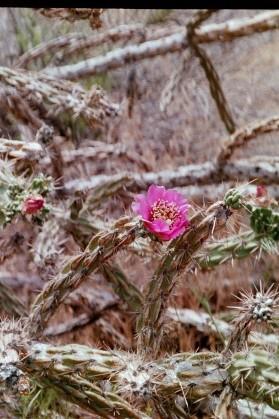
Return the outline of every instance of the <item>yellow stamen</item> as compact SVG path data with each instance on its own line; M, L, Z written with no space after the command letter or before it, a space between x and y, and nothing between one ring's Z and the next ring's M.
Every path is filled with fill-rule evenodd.
M159 199L152 206L151 213L151 217L152 221L160 219L164 220L169 226L170 227L172 226L174 222L180 215L179 209L175 203L166 201Z

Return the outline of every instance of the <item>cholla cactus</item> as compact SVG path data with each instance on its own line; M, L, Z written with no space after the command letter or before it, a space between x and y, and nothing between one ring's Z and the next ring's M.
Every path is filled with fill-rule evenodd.
M214 63L200 44L217 41L222 42L278 28L279 11L264 12L252 17L214 23L216 10L205 9L197 12L160 11L155 20L134 14L137 23L94 33L67 33L56 38L37 40L45 35L32 20L31 39L22 42L19 24L18 40L25 53L17 61L17 68L0 66L1 99L0 126L0 154L7 159L16 158L15 165L4 161L0 164L0 261L2 272L0 286L0 309L9 319L2 317L0 324L0 416L7 418L34 418L75 419L83 417L131 419L182 419L190 417L214 417L220 419L279 418L279 336L276 332L279 294L275 286L278 272L271 269L278 261L279 245L278 158L273 156L230 160L234 151L258 135L279 131L278 115L237 128L232 110ZM187 156L185 164L177 167L171 152L179 153L178 131L189 136L208 134L200 122L205 109L199 109L201 118L189 116L195 128L183 126L174 113L153 127L152 113L153 93L143 94L140 83L145 74L146 59L184 51L182 59L162 95L160 110L165 110L178 100L190 103L181 84L189 72L206 105L211 106L206 98L209 93L228 132L213 157L213 143L218 147L214 132L209 161L205 161L199 156ZM50 24L56 16L69 22L87 18L94 28L101 26L102 9L58 9L38 9L52 19L39 19L39 24ZM234 282L229 269L234 270L233 261L246 258L262 265L255 276L263 279L258 290L249 291L250 284L256 279L239 269L241 277ZM150 137L161 135L170 122L178 122L179 130L167 135L169 140L144 149L146 119L154 131ZM240 303L233 312L218 313L224 289L230 305L233 293L237 293ZM130 64L127 94L121 104L113 101L121 97L125 87L121 67ZM192 71L194 67L203 71L209 89L203 91L203 80ZM195 278L192 273L220 268L218 275L203 273ZM208 107L208 126L217 127L211 118L215 116ZM136 101L148 99L148 113ZM97 82L112 91L113 102ZM134 64L143 60L145 64L135 72ZM32 72L18 68L32 63ZM62 30L67 32L71 25L64 21ZM210 277L211 281L199 287L202 279ZM241 281L245 291L239 291L237 280ZM25 46L29 41L36 47L29 50ZM235 186L235 179L249 184ZM148 76L159 73L148 68ZM231 268L221 266L231 261ZM82 291L74 292L82 283ZM164 86L163 77L158 86Z
M17 176L13 173L11 164L7 162L2 162L0 170L1 199L0 210L0 219L2 226L4 226L11 222L14 217L20 214L29 214L44 217L49 211L48 206L45 201L45 198L52 188L52 181L50 177L47 177L41 174L30 178L26 178L23 176Z
M156 417L157 412L164 416L185 417L187 404L198 403L204 397L210 404L214 394L223 393L216 407L216 412L230 412L238 409L235 397L254 398L253 386L260 390L259 400L273 408L277 408L276 357L269 359L269 352L255 349L248 358L246 353L241 351L248 341L248 336L254 324L273 320L278 306L278 293L270 288L265 292L262 285L255 295L242 293L240 313L234 323L234 327L223 353L179 354L156 359L161 347L164 323L164 316L169 296L176 283L176 276L187 268L203 245L217 230L222 231L226 226L226 222L233 212L243 207L251 218L257 209L238 192L227 195L225 200L217 202L206 210L193 214L189 224L186 212L186 200L172 192L181 205L181 212L177 214L184 223L178 225L177 237L166 246L161 247L162 259L144 295L133 285L117 265L109 264L109 259L118 252L128 247L139 238L143 240L149 230L148 218L154 209L154 197L147 196L148 202L141 198L137 204L144 213L143 223L125 216L119 220L107 231L99 231L92 238L84 251L67 262L59 274L47 283L36 299L27 320L21 320L7 329L4 322L1 340L5 354L2 364L4 389L13 377L17 394L30 393L32 385L40 385L40 394L47 396L49 388L63 400L67 400L102 417L108 417L116 414L121 418L141 418ZM44 328L48 320L72 290L97 269L111 283L118 294L138 316L137 323L139 337L137 351L133 353L117 351L106 352L79 345L54 346L43 342ZM41 267L55 260L62 244L58 221L54 218L46 222L34 243L34 260ZM27 191L40 191L42 197L48 190L43 178L34 178L27 183ZM17 182L14 175L13 198L19 201L23 196L24 179ZM267 237L275 231L277 227L276 222L264 232L254 231L250 234ZM154 192L158 201L169 198L165 189L156 187ZM44 199L37 202L31 201L31 213L44 203ZM171 239L171 224L167 236L158 235L163 241ZM268 377L262 365L266 361L271 371ZM160 212L156 206L156 217L170 216ZM15 404L20 410L20 401L16 400ZM180 398L186 395L186 404ZM226 252L232 251L232 247L227 247ZM42 415L48 412L42 407ZM153 229L153 234L157 235L158 231ZM39 372L40 382L36 383ZM21 315L26 316L24 309Z
M1 323L0 330L0 380L1 384L0 391L8 391L12 394L23 394L29 390L29 380L23 378L24 374L18 366L21 356L27 352L25 352L28 339L28 332L25 325L21 320L15 321L11 321L3 319Z
M236 307L243 313L250 314L253 320L256 320L257 322L261 322L270 320L275 313L274 313L279 306L278 301L279 297L278 290L272 290L273 284L269 287L267 291L264 291L262 281L260 287L254 294L251 292L240 292L241 297L238 297L241 303L241 307Z
M276 312L279 306L278 302L279 298L278 290L272 290L273 286L269 287L267 291L264 291L262 282L258 291L257 288L255 294L246 292L240 292L241 297L238 297L241 303L240 307L232 307L240 310L240 315L235 320L234 329L230 337L224 352L226 353L230 350L237 349L246 344L248 336L255 323L269 322L272 318L276 317Z

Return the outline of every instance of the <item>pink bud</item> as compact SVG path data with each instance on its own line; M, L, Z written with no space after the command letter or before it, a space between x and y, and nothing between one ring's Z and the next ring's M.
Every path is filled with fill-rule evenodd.
M34 214L38 212L44 206L45 202L44 198L41 196L29 196L31 197L27 197L23 203L22 208L22 212L28 214Z
M263 185L257 185L256 196L257 198L267 196L267 190L265 186Z

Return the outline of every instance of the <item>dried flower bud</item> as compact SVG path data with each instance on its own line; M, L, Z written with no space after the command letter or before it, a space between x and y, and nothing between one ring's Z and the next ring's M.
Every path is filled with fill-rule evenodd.
M44 207L45 201L43 197L41 196L28 196L24 201L22 207L22 212L26 214L34 214L36 213Z

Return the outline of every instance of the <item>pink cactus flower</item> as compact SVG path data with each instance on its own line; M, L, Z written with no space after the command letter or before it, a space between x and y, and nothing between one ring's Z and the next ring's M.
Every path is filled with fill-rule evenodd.
M257 198L267 196L267 190L265 186L263 185L257 185L256 194L256 196Z
M43 197L39 195L40 196L30 196L25 199L22 205L22 212L26 214L34 214L41 210L45 204L45 201Z
M172 189L167 190L164 186L151 185L148 190L146 195L141 194L136 196L135 200L132 205L132 210L141 217L147 230L154 234L162 240L170 240L175 238L184 233L184 232L190 223L187 217L188 213L188 204L186 199L178 192Z

